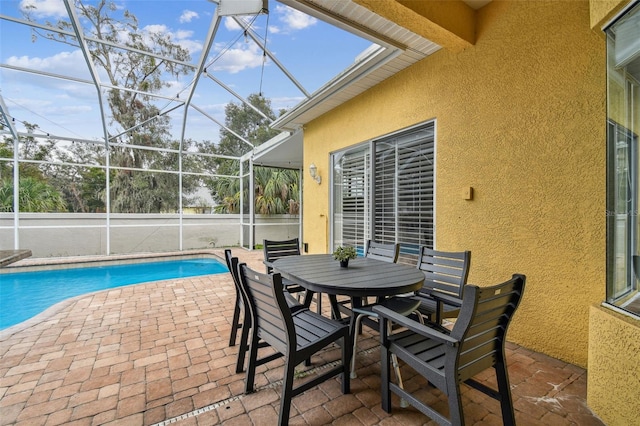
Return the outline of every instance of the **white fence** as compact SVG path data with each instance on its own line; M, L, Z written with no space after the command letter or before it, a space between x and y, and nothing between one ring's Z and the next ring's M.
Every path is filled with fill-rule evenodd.
M180 249L180 217L175 214L111 214L108 229L106 214L34 213L20 213L18 230L19 248L31 250L34 257L47 257L101 255L107 254L107 232L110 232L110 254L175 251ZM182 224L182 250L232 246L239 246L241 232L240 215L204 214L183 215ZM291 215L264 216L256 215L255 240L258 245L265 239L286 239L299 237L299 217ZM10 213L0 213L0 250L14 250L14 215Z

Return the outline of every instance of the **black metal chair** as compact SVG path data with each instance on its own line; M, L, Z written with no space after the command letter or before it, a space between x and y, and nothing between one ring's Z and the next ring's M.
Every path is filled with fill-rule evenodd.
M273 262L284 257L301 255L299 241L298 237L293 239L280 241L270 240L263 240L263 245L264 261L266 265L266 273L273 273L273 268L269 265ZM282 280L285 290L292 294L296 294L299 296L307 290L298 284L291 281L283 277ZM319 313L321 311L320 300L320 296L319 294L317 300Z
M422 246L420 250L416 267L425 273L425 281L422 288L412 298L420 301L418 312L436 324L440 324L444 318L452 318L458 316L470 267L471 251L455 252L439 251Z
M233 316L229 342L229 346L235 346L238 330L242 328L242 324L240 321L240 316L245 307L242 299L240 287L237 275L237 257L236 260L236 267L232 263L233 256L230 249L225 249L225 258L227 266L233 279L235 291L235 297L234 312ZM243 317L247 316L245 313Z
M249 349L249 335L252 324L251 316L246 307L249 304L248 297L242 287L238 274L238 266L239 262L238 258L232 256L231 250L225 249L225 259L233 279L236 290L236 301L232 323L232 327L229 346L234 346L236 339L238 330L241 329L241 333L236 366L236 373L241 373L244 369L244 364L247 353ZM292 313L304 308L303 305L299 304L288 292L284 292L285 300ZM240 309L243 313L242 322L240 322ZM260 342L261 347L268 346L265 342Z
M362 320L367 317L378 317L371 309L376 304L371 304L365 299L361 308L351 308L351 321L350 325L353 344L353 353L351 361L351 370L350 374L351 378L356 378L357 374L355 370L355 362L357 350L357 339L361 329ZM400 252L400 245L396 243L384 244L369 240L366 246L365 257L392 263L396 263ZM387 299L381 299L376 302L391 309L400 314L407 315L415 311L419 305L419 302L404 298L391 298ZM400 384L402 379L399 375L399 370L396 370ZM349 301L342 301L343 304Z
M245 393L253 393L256 367L284 355L285 361L279 418L279 425L288 424L291 400L295 396L334 376L342 374L342 393L350 393L350 381L348 370L351 348L349 344L349 330L347 326L313 312L304 307L292 314L286 302L280 274L262 274L252 270L243 263L238 266L240 284L248 299L248 305L253 323L249 359L245 382ZM314 378L293 388L295 367L328 345L339 342L342 347L341 363L336 366L329 366ZM258 343L261 339L277 352L258 359Z
M396 243L378 243L374 241L368 239L365 251L365 257L395 263L397 262L400 252L400 245Z
M280 241L270 240L263 240L263 250L267 273L272 273L273 269L269 264L283 257L301 255L298 237L293 239ZM283 282L286 288L287 283L285 279ZM304 288L300 289L304 291Z
M515 274L509 281L490 287L481 287L470 285L465 289L460 313L450 333L439 331L380 306L372 308L380 317L382 407L386 412L391 413L391 390L440 425L464 425L460 384L464 383L500 401L503 421L507 425L515 425L515 420L504 348L508 326L522 298L526 276ZM390 358L393 353L448 396L449 406L449 418L390 381ZM490 367L494 368L497 377L498 391L474 380L474 376ZM389 321L408 329L392 335L388 334Z
M398 259L400 251L400 245L396 243L378 243L372 240L368 240L365 247L364 256L370 258L387 262L396 263ZM343 313L352 317L352 309L347 305L351 305L351 298L348 299L344 299L337 302L338 309ZM365 297L362 301L364 305L368 304L368 301ZM337 313L333 313L333 317L337 317Z
M241 328L241 334L236 365L236 373L240 373L244 370L244 366L246 355L249 350L249 336L252 326L252 317L248 308L249 304L248 297L242 286L238 273L238 258L231 256L231 250L225 250L225 257L236 287L236 297L240 296L243 313L243 321L240 325L239 318L236 323L235 310L234 315L235 332L232 324L232 336L235 340L238 328ZM268 345L260 342L261 348ZM236 310L238 305L236 301Z
M351 361L351 367L350 378L356 378L357 374L355 370L355 362L357 350L357 340L359 328L363 318L367 317L378 318L377 313L372 309L376 306L382 306L400 315L406 316L416 311L419 305L419 301L416 301L409 298L397 297L392 297L370 305L366 305L361 308L353 308L353 313L351 325L351 333L353 341L353 353ZM398 363L394 355L393 364L398 382L398 386L402 387L402 379Z

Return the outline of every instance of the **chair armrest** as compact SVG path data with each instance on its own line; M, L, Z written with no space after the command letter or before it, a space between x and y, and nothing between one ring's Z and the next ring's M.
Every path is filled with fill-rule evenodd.
M451 346L457 346L460 342L449 335L431 328L382 306L377 305L371 310L378 315L380 319L390 320L394 323L402 326L412 331L421 335ZM387 327L381 327L381 332L386 334Z
M462 307L462 299L439 291L434 289L429 295L436 301L441 302L447 305L452 305L458 307Z

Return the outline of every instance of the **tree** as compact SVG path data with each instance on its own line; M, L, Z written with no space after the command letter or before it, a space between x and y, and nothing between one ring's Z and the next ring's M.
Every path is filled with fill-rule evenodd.
M0 141L0 158L13 158L13 139L11 138L4 137L2 141ZM0 161L0 180L12 178L13 174L13 170L12 163L5 161Z
M20 178L19 185L19 207L21 212L46 212L65 211L66 207L65 203L59 192L52 186L43 181L37 179L33 177ZM9 212L14 212L13 207L14 191L12 179L3 179L0 183L0 211Z
M44 141L38 141L32 136L20 137L19 149L20 153L20 158L43 163L37 163L23 162L19 164L18 198L20 212L43 212L66 211L66 204L60 193L50 181L49 177L51 170L50 162L54 156L55 148L55 141L48 139ZM14 191L13 168L10 163L0 162L0 211L7 212L14 212ZM14 138L5 137L0 144L0 157L12 159L14 150ZM38 126L30 123L24 122L29 134L37 130Z
M298 180L298 172L294 170L274 169L261 167L257 167L254 174L255 182L255 209L256 213L268 215L271 214L282 214L284 213L295 214L299 213Z
M74 165L59 166L50 171L49 180L61 193L64 198L69 212L79 212L86 213L105 211L105 193L106 173L103 167L105 162L105 149L103 144L90 144L78 142L72 142L63 148L56 149L56 156L58 160ZM85 165L95 163L94 167Z
M286 213L297 214L299 209L298 184L298 171L256 167L254 171L255 189L255 211L262 214L281 214ZM267 141L277 135L278 131L269 127L270 122L276 118L275 114L272 110L270 100L257 94L252 94L246 99L249 103L262 112L266 118L244 103L238 104L231 102L225 106L225 125L234 132L242 137L255 147ZM219 213L238 213L240 206L240 187L239 178L221 177L212 180L212 194L217 203L215 211ZM231 132L223 128L220 135L220 142L213 152L220 154L240 157L252 148ZM239 175L239 164L238 160L220 159L215 159L215 169L217 174L235 176ZM247 200L246 192L243 199ZM244 191L248 190L247 184Z
M169 59L184 62L190 61L189 52L171 40L170 34L159 32L146 32L139 28L137 17L125 9L118 20L113 16L120 11L114 2L99 0L94 7L77 0L74 3L85 33L92 39L102 40L106 43L87 40L88 51L95 66L103 71L111 86L127 88L135 91L110 89L106 100L111 114L110 126L116 124L120 144L111 146L109 152L112 169L110 176L112 211L137 213L175 211L178 205L178 175L174 173L165 173L149 170L176 170L177 156L171 152L139 149L134 146L161 148L176 148L179 144L171 139L169 117L160 115L160 110L154 103L152 94L171 85L163 77L170 75L177 78L188 73L190 68ZM38 35L78 47L75 37L53 32ZM195 189L195 179L184 179L183 192L188 193ZM71 23L61 19L55 26L61 30L73 31ZM82 210L88 207L75 195L71 194L78 209ZM113 45L122 45L136 50L118 49ZM158 56L152 56L140 52L151 53ZM94 171L91 176L96 177Z

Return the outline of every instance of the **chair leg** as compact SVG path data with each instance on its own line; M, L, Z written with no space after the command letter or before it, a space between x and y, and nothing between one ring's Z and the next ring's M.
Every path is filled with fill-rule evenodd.
M236 342L237 332L241 325L239 319L240 321L240 308L239 304L240 302L236 297L236 302L234 312L230 337L229 343L229 347L235 346Z
M411 315L415 315L417 319L420 323L420 324L424 325L424 318L423 314L419 311L416 310L411 313Z
M398 386L403 390L403 384L402 380L401 373L396 353L391 353L391 359L395 374L398 382ZM410 407L409 406L408 402L402 398L401 397L400 403L400 407L404 408ZM389 321L388 330L388 334L391 335L392 331L392 326Z
M353 342L353 345L351 361L350 378L357 378L357 374L355 370L355 362L357 351L357 339L358 335L357 330L359 330L362 320L365 315L363 314L353 314L357 316L355 322L352 322L351 330L351 334Z
M343 369L342 386L342 390L343 394L350 394L350 378L347 370L349 365L350 361L355 354L353 353L351 345L349 343L349 335L347 332L342 339L342 363Z
M259 340L256 330L252 334L251 344L249 350L249 357L246 375L245 378L245 394L248 394L254 392L254 386L256 367L257 360L258 356Z
M391 354L391 359L392 363L398 383L398 385L402 390L403 388L403 384L400 370L398 360L396 354ZM405 408L409 407L409 405L407 401L402 398L401 397L400 404L401 408Z
M241 373L244 369L244 364L246 356L247 351L249 348L249 331L252 329L250 320L245 313L245 317L242 324L240 341L237 358L236 369L237 374Z
M381 405L383 410L388 413L391 413L391 403L390 380L390 353L388 349L385 345L381 345L380 349L381 355Z
M464 426L464 417L463 413L462 400L460 392L460 384L456 381L455 377L447 377L447 379L450 383L447 384L447 388L454 380L453 387L455 389L451 389L448 396L451 425L455 425Z
M509 384L508 373L505 363L501 362L502 363L496 363L494 367L495 369L500 397L501 410L503 419L503 424L507 426L511 426L515 425L515 416L513 406L511 393Z
M282 386L282 391L280 408L279 419L279 425L284 426L288 425L291 405L291 401L293 394L293 383L295 371L295 367L291 357L287 357L285 368L285 374Z

